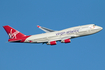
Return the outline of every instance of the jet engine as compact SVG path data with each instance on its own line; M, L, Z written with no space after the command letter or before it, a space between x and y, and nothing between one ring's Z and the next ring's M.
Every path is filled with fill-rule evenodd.
M48 45L56 45L57 44L56 41L51 41L46 44Z
M70 43L71 42L70 39L65 39L60 41L62 42L60 43Z

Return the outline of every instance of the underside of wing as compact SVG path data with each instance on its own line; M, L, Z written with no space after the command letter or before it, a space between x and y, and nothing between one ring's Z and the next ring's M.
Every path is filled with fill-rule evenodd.
M38 25L36 26L47 33L49 32L53 32L55 31L44 27L42 27Z

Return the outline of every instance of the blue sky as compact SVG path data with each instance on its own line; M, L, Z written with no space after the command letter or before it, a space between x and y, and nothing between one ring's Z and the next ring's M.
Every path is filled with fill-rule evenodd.
M23 33L27 35L32 35L34 34L45 33L36 27L36 25L38 25L46 27L55 30L60 30L71 27L80 25L91 24L95 24L101 26L105 29L105 0L3 0L1 1L0 2L0 32L1 30L0 39L1 44L0 49L0 70L105 70L105 33L104 29L100 32L96 34L88 36L77 38L71 40L71 43L66 44L58 42L57 45L53 46L48 45L44 44L45 45L39 44L35 44L17 43L9 43L7 42L8 38L8 36L2 27L4 25L9 25Z

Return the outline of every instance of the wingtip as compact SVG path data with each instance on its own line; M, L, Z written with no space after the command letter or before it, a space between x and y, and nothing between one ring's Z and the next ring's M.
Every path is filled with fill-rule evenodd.
M37 25L38 29L39 28L42 26Z

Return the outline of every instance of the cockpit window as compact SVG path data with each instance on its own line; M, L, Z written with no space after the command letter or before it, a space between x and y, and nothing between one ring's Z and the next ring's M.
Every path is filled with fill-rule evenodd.
M93 29L97 26L95 24L89 27L91 28L92 29Z
M97 26L95 24L92 26Z

